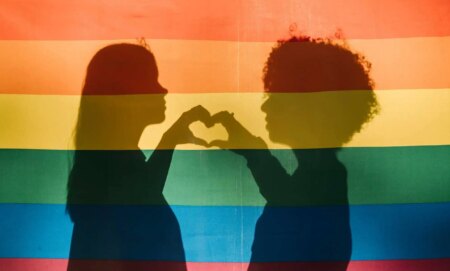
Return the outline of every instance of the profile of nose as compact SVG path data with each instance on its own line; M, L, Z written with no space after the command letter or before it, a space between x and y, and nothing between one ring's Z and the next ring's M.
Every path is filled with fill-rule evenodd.
M147 83L146 86L146 93L151 94L167 94L168 92L168 90L164 87L157 81L152 81L154 82Z
M158 81L157 86L156 92L159 93L164 94L168 94L168 90L165 88L164 88Z

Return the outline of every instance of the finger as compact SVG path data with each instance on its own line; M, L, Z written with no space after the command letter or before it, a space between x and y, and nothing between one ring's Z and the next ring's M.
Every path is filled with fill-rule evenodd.
M190 143L197 145L203 146L205 147L209 147L209 143L204 140L200 138L194 136L190 138Z
M222 140L214 140L212 141L208 144L210 148L211 147L218 147L222 149L230 149L229 146L230 148L230 143L228 141Z
M187 122L190 123L197 121L203 122L208 128L214 125L211 121L211 116L210 112L200 105L198 105L183 114Z
M214 123L218 123L222 124L227 131L229 135L240 135L238 134L247 135L247 134L251 135L249 131L239 122L235 119L234 114L227 111L222 111L212 116L211 118Z
M201 105L198 105L194 107L189 110L188 112L195 114L201 115L205 115L210 116L210 114L208 110Z
M229 112L230 111L221 111L211 116L211 121L214 123L219 123L223 125L227 130L237 123L238 123L234 117L234 114Z

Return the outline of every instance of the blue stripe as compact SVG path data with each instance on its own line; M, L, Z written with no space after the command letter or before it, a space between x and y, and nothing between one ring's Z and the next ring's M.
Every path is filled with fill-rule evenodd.
M352 238L352 260L410 259L437 258L450 257L450 203L432 204L380 205L354 206L350 207ZM264 209L260 207L209 207L171 206L179 222L187 261L198 262L249 262L251 255L251 251L256 223ZM68 258L73 227L64 205L14 204L0 204L0 257L11 258ZM123 221L132 221L139 217L144 221L154 225L150 230L156 233L163 230L165 224L152 222L151 218L165 207L133 206L84 206L91 214L114 213ZM311 213L318 217L339 212L341 207L307 207L303 208L273 208L272 212L280 216L292 216L292 223L311 220ZM177 260L177 255L163 255L154 248L142 245L126 253L124 258L135 259L152 259L152 254L167 260ZM289 252L296 251L296 247L286 247L282 259L274 259L268 256L267 261L280 260L321 260L320 253L299 256ZM129 233L124 226L124 236L131 234L132 228L130 223ZM96 257L96 255L75 255L80 258L87 257ZM92 232L101 231L93 226ZM105 258L103 254L96 258ZM271 221L274 225L279 222Z

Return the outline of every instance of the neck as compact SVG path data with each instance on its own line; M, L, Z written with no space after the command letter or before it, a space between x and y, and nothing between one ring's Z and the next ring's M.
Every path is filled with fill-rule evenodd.
M295 155L298 161L299 168L310 167L322 167L331 163L331 164L340 163L337 158L337 151L340 149L332 148L327 149L304 149L294 150Z
M81 149L95 149L99 147L106 149L139 149L138 144L142 133L146 126L120 125L121 122L110 122L99 127L84 126L77 130L77 147Z

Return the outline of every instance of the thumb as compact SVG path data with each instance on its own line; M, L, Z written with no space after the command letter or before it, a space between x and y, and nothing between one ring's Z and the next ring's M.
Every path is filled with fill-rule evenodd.
M215 140L211 141L208 145L208 147L218 147L222 149L229 149L230 145L231 144L227 141L223 140Z
M189 139L189 143L206 147L209 147L209 144L204 140L200 138L193 136L192 135Z

